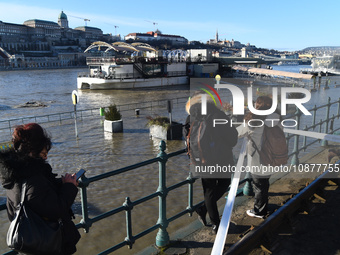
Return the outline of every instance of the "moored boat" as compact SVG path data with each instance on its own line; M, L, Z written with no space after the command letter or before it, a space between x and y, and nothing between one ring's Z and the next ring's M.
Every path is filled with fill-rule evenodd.
M336 55L332 56L327 56L317 57L312 59L312 65L311 63L312 68L310 69L301 70L302 73L308 73L321 76L340 75L340 55Z
M189 77L213 77L217 74L219 67L219 63L213 61L212 56L212 50L204 49L174 50L158 50L145 43L135 43L129 44L122 42L117 42L110 44L98 41L91 44L85 51L89 56L85 59L90 70L86 73L79 73L77 79L77 89L132 89L137 88L160 87L189 84Z
M139 58L126 58L104 57L87 57L87 63L89 67L89 73L85 74L79 74L77 80L77 85L78 89L128 89L135 88L158 87L164 86L188 84L187 68L185 62L176 62L160 61L155 59Z

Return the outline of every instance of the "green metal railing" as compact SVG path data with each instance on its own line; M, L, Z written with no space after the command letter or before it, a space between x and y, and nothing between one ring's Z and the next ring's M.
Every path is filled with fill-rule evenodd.
M90 227L97 222L111 216L125 211L126 217L126 237L123 241L98 254L108 254L121 248L124 246L132 247L136 240L158 229L158 231L155 242L158 247L163 247L169 245L170 239L167 229L169 223L187 214L191 216L195 209L203 203L203 201L193 205L194 188L194 184L197 178L193 178L191 174L184 180L169 187L166 186L166 164L169 158L171 158L186 153L185 149L170 153L169 154L165 153L166 145L164 141L161 141L160 146L160 151L156 158L145 161L132 165L105 173L88 178L85 176L81 177L79 185L81 197L82 217L81 221L77 224L77 228L83 228L85 232L89 232ZM153 164L158 162L159 166L159 182L157 191L135 201L131 201L129 197L126 198L122 206L116 208L91 218L89 217L87 197L87 189L90 184L97 181L140 168L147 165ZM132 222L131 220L134 207L157 197L159 200L159 216L156 224L135 235L132 232ZM188 186L188 206L183 210L170 218L166 218L167 198L168 193L187 184ZM0 210L6 210L6 204L0 205ZM246 178L240 182L240 184L251 181ZM5 255L14 254L18 254L14 251L10 251ZM238 190L238 195L242 194L243 190L242 188Z
M340 97L337 101L331 102L331 98L328 98L328 103L317 107L316 105L311 109L309 110L312 114L313 117L312 122L305 126L302 130L307 131L316 131L320 133L334 134L336 131L340 130L340 123L334 124L337 119L339 120L340 114ZM294 137L294 141L293 150L291 154L288 155L293 158L291 158L291 165L299 165L299 153L306 150L309 146L321 141L317 139L309 138L313 141L309 142L306 140L309 139L305 136L302 137L298 135L286 135L287 143L289 143L290 139ZM295 128L297 130L301 130L301 126L300 123L307 117L303 117L301 112L298 108L294 114L286 118L295 118L297 125ZM324 119L321 118L319 122L316 122L317 115L319 110L323 110ZM321 143L322 146L327 146L328 142L324 139ZM332 111L337 113L330 116L331 107L336 108ZM299 146L301 142L303 146ZM337 126L339 128L333 128Z
M55 122L59 122L59 124L66 120L71 120L75 118L74 111L69 111L67 112L56 113L37 116L27 116L19 118L13 118L5 120L0 120L0 131L7 130L10 135L12 135L12 128L17 125L30 122L36 122L41 124L46 123ZM136 103L124 104L117 106L121 112L133 110L138 109L152 109L156 107L167 107L168 101L171 101L173 105L183 104L187 101L188 97L181 97L179 98L148 101ZM85 118L90 116L99 115L101 109L97 108L92 108L90 109L77 109L77 116L81 119ZM101 108L106 108L109 106L104 106Z
M161 141L160 148L160 152L157 157L143 162L116 170L89 178L83 177L80 182L82 209L82 221L76 226L79 228L84 228L85 232L88 232L93 223L118 213L125 211L126 215L126 235L125 240L98 254L108 254L126 245L131 249L136 240L158 229L158 231L155 242L158 247L163 247L169 245L170 239L167 230L169 223L187 214L192 215L196 208L204 202L202 201L194 205L193 202L193 186L197 178L193 178L190 173L186 180L184 180L169 187L166 186L166 164L169 158L177 156L181 154L186 153L186 149L167 154L165 153L166 145L164 141ZM159 182L157 191L132 202L128 196L123 205L90 219L87 210L87 188L90 183L110 177L148 165L158 162L159 166ZM156 224L135 235L132 232L132 224L131 220L133 209L136 206L157 197L159 198L159 216ZM167 198L168 193L187 184L188 186L188 206L183 210L170 218L166 218ZM249 179L245 179L240 182L241 184L250 181ZM244 190L240 189L237 194L241 194Z
M169 154L165 153L166 146L163 140L160 145L160 151L157 157L132 165L88 178L84 175L80 181L79 187L81 191L82 219L77 225L78 228L83 228L87 233L94 223L118 213L125 212L126 216L126 236L124 240L99 254L108 254L119 249L124 246L132 247L136 240L158 229L158 231L155 242L158 247L163 247L169 244L170 239L167 230L169 223L187 214L192 215L196 208L204 202L202 201L193 205L193 189L196 179L190 175L184 180L169 187L166 186L166 164L169 159L187 152L183 149ZM91 183L146 166L157 162L159 166L159 179L158 188L156 192L147 195L135 201L131 201L129 197L126 198L122 206L116 208L91 218L89 216L87 198L87 189ZM333 133L340 129L340 124L338 129L333 129L335 120L340 118L340 100L331 103L329 99L327 104L311 109L313 113L313 120L310 126L306 126L304 130L317 130L318 132ZM157 197L159 198L158 221L153 226L149 226L141 232L136 234L132 233L132 223L131 219L134 207L152 199ZM188 185L188 203L185 209L170 218L166 218L167 200L168 193L184 185ZM297 135L287 135L288 143L294 136L294 141L293 152L288 156L292 157L291 164L298 164L299 153L307 148L319 140L314 138L312 142L308 143L306 137L302 137ZM239 183L245 183L244 187L238 190L238 194L243 193L248 194L250 186L250 176L246 175L245 179ZM286 118L295 118L298 124L295 129L300 129L299 123L304 119L299 110L293 115ZM320 114L321 109L325 110L324 115L326 119L316 123L316 116ZM336 107L337 114L330 117L331 107ZM0 211L6 209L6 204L0 204ZM12 251L5 254L18 254ZM299 147L299 142L303 142L303 146ZM323 141L321 145L327 145Z

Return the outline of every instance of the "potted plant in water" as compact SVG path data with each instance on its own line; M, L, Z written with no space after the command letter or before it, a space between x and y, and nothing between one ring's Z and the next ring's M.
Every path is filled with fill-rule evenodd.
M122 116L117 108L118 107L114 104L112 105L111 105L105 110L104 114L105 118L104 123L104 131L113 132L122 132L123 130L123 125Z
M170 123L170 121L168 117L157 116L155 117L148 116L147 119L148 119L147 126L149 127L150 131L150 136L153 137L159 138L165 140L181 140L182 138L182 124L175 122Z

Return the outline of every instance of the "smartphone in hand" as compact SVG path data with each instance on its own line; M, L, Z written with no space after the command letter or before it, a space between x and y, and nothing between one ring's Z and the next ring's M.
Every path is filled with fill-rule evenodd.
M83 176L86 171L84 169L80 169L76 174L76 178L78 181L80 177Z

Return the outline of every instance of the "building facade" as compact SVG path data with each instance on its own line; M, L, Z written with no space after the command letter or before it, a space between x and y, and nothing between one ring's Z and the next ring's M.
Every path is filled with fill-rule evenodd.
M109 34L104 34L100 28L85 26L77 27L73 29L69 27L67 16L63 11L59 14L57 22L35 19L26 20L22 25L18 24L8 23L0 21L0 68L20 68L59 67L79 64L79 60L84 58L82 55L84 49L93 42L100 40L111 42L116 41L118 38ZM67 54L69 54L67 58L59 56ZM79 57L73 55L75 54L79 55Z
M134 41L144 41L148 42L153 41L157 41L163 40L170 41L173 45L188 44L188 40L185 38L181 36L175 35L171 35L163 34L158 30L154 31L156 32L151 31L146 33L131 33L124 37L125 41L133 40Z
M93 42L99 40L110 40L110 36L104 35L101 29L87 26L78 27L73 29L69 27L67 16L63 11L59 14L57 22L35 19L27 20L21 25L17 24L7 23L0 21L0 46L12 54L25 53L20 51L53 51L53 46L77 45L82 48L85 48ZM116 40L116 37L111 36L112 41Z

